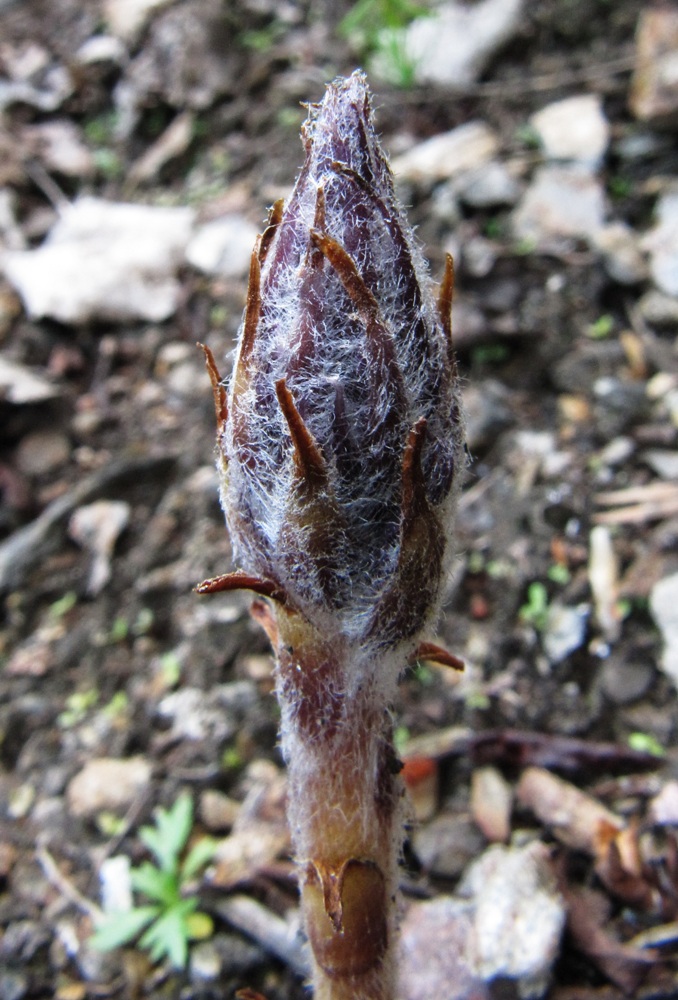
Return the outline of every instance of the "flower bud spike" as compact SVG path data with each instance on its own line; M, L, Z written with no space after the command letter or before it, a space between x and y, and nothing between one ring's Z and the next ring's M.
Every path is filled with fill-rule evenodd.
M413 665L421 661L426 661L438 665L451 668L457 671L463 671L465 667L464 661L437 644L427 641L422 641L417 646L408 659L409 664Z
M228 383L228 420L218 440L221 499L229 529L235 562L244 571L201 584L203 592L246 586L258 595L251 612L266 631L274 650L282 752L287 765L289 822L300 878L302 911L311 952L314 1000L394 1000L395 985L397 869L404 809L391 710L400 674L413 654L458 667L457 659L421 638L436 616L453 552L450 535L465 461L459 384L451 348L450 324L453 272L448 262L439 295L395 191L394 179L376 134L366 77L359 71L330 85L321 103L310 105L303 130L304 162L288 201L274 206L254 253L236 363Z
M291 393L287 387L285 379L280 379L274 384L280 408L286 421L293 442L295 462L298 471L308 485L314 487L327 482L327 466L315 440L298 412Z

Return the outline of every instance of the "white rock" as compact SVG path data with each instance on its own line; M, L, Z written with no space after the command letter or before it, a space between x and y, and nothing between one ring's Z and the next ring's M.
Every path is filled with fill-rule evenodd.
M653 587L650 596L650 610L657 626L661 633L664 645L660 662L660 666L678 688L678 573L660 579Z
M678 296L678 189L665 193L659 200L656 207L657 225L642 239L641 248L650 253L650 272L655 285L668 296Z
M127 49L121 40L111 35L98 34L88 39L76 52L76 60L83 65L88 65L107 62L117 64L121 64L125 62L127 55Z
M473 918L472 903L439 894L435 899L410 903L402 922L399 943L399 976L397 1000L468 1000L472 997L486 997L484 986L469 966L468 958L473 931Z
M605 208L604 194L601 184L586 170L572 166L549 166L538 169L530 186L512 214L512 226L516 238L534 243L535 249L558 251L575 239L593 238L603 225Z
M205 224L198 229L188 246L186 253L186 259L192 266L206 274L224 277L239 277L247 273L253 246L258 233L256 227L241 215L232 214Z
M589 610L585 604L575 607L566 606L555 602L548 607L546 626L542 638L543 648L551 664L557 664L563 660L582 645L584 641Z
M230 737L237 727L236 715L251 706L256 699L256 687L250 681L237 681L226 684L217 685L206 692L196 687L185 687L164 696L158 705L158 714L172 721L172 736L179 739L198 740L210 739L222 741Z
M599 166L605 154L609 141L609 125L603 111L599 95L587 94L571 97L549 104L531 116L530 123L538 135L544 154L547 159L577 161L594 169Z
M183 257L192 232L194 214L191 209L108 202L90 197L83 197L66 207L44 244L36 250L4 253L0 262L10 283L17 289L31 318L51 317L64 323L79 324L98 319L120 321L134 320L163 321L174 312L179 302L180 286L174 274Z
M678 451L674 450L650 449L642 453L642 458L663 480L678 480Z
M470 963L483 979L488 980L501 976L517 980L518 994L526 1000L542 996L547 986L551 968L557 954L566 916L564 903L557 889L547 847L538 841L521 848L509 848L499 845L489 848L470 868L463 881L462 893L473 897L475 908Z
M497 152L499 145L498 138L488 125L480 121L473 121L419 143L403 154L393 159L392 166L395 176L410 181L435 183L474 169L488 162Z
M114 34L128 41L133 41L139 34L152 15L155 10L167 5L172 0L105 0L104 7L104 16L109 28Z
M107 758L96 758L87 762L83 768L70 782L67 789L68 808L72 815L80 817L91 817L103 810L119 811L126 810L147 786L151 778L152 766L145 758L139 756L125 759Z
M482 0L473 4L448 2L440 4L429 16L415 19L406 30L404 43L407 56L414 64L416 82L421 83L433 83L450 87L465 87L476 80L497 48L513 35L518 27L522 8L522 0Z
M621 222L613 222L594 234L592 244L602 254L604 266L609 276L618 283L624 285L632 285L644 281L647 276L647 265L640 250L638 236L632 228Z
M668 780L659 792L652 800L650 804L649 811L652 822L664 825L678 825L678 781L674 780Z
M111 559L116 541L129 522L131 506L125 501L100 500L76 509L70 519L68 529L70 537L92 554L93 558L87 588L89 594L94 595L99 594L111 578Z
M40 375L22 365L12 361L0 354L0 399L18 405L39 402L55 397L58 393L58 388Z
M133 908L133 898L131 880L131 865L129 855L117 855L104 859L99 870L102 908L105 913L120 912L127 912Z

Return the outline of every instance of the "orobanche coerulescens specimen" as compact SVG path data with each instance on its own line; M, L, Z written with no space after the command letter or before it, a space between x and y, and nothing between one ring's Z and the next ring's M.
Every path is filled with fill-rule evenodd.
M450 325L453 273L449 257L439 293L435 292L425 264L395 194L391 172L376 137L366 79L360 71L329 86L321 105L313 106L302 133L307 157L288 203L277 202L252 255L246 306L232 375L222 383L211 353L205 349L217 408L221 497L239 571L200 584L200 593L246 588L258 595L251 611L267 631L275 651L282 747L289 773L289 814L306 930L311 944L315 996L324 1000L388 1000L394 996L395 896L405 808L390 711L399 674L407 663L422 658L460 666L453 656L423 637L435 616L450 557L452 519L464 461L463 432Z

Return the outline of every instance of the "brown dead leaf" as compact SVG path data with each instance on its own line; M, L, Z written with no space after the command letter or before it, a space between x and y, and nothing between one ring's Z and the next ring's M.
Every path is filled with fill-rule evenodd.
M517 799L549 828L559 841L569 847L583 851L593 857L599 857L601 850L605 852L610 839L624 827L623 821L594 798L568 782L543 769L532 767L523 772L517 788Z
M651 966L659 958L656 951L638 949L619 942L604 928L603 923L607 918L608 904L600 894L587 889L575 889L561 885L561 891L566 899L568 910L568 929L578 949L595 963L603 974L628 995L633 995Z

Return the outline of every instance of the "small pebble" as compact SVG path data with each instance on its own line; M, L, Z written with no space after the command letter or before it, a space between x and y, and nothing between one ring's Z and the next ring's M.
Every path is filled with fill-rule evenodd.
M536 249L557 252L569 246L573 239L591 239L603 227L605 207L604 194L600 182L589 172L579 167L547 165L537 170L530 186L512 214L512 224L515 238L535 244Z
M482 850L484 841L481 833L471 819L443 813L415 831L412 838L414 850L427 872L443 877L458 878L466 867Z
M151 779L152 769L151 763L141 756L124 759L98 758L88 761L83 768L70 782L67 789L67 798L69 810L75 817L92 817L102 810L121 811L127 809L141 792L147 787Z
M221 792L214 789L207 789L201 795L199 808L200 818L208 829L213 832L219 832L231 829L237 818L240 811L240 803Z
M609 276L620 285L633 285L645 280L647 276L647 265L638 245L639 241L635 232L628 226L620 222L614 222L604 227L593 235L593 245L602 255L604 265Z
M603 663L601 671L601 685L606 696L614 705L623 705L630 704L640 699L647 693L653 682L655 676L655 672L650 664L641 662L635 659L630 661L614 654Z
M577 161L595 169L600 165L607 149L609 138L609 125L603 111L600 96L592 94L585 94L571 97L549 104L531 116L530 123L539 137L545 157L551 160Z
M490 160L498 151L498 137L483 121L471 121L445 133L440 134L417 144L393 160L392 169L397 178L419 183L434 183L473 169Z
M16 452L16 458L17 466L24 475L33 476L42 476L57 469L68 461L71 451L71 445L66 435L59 431L46 429L32 432L24 436L20 442Z

